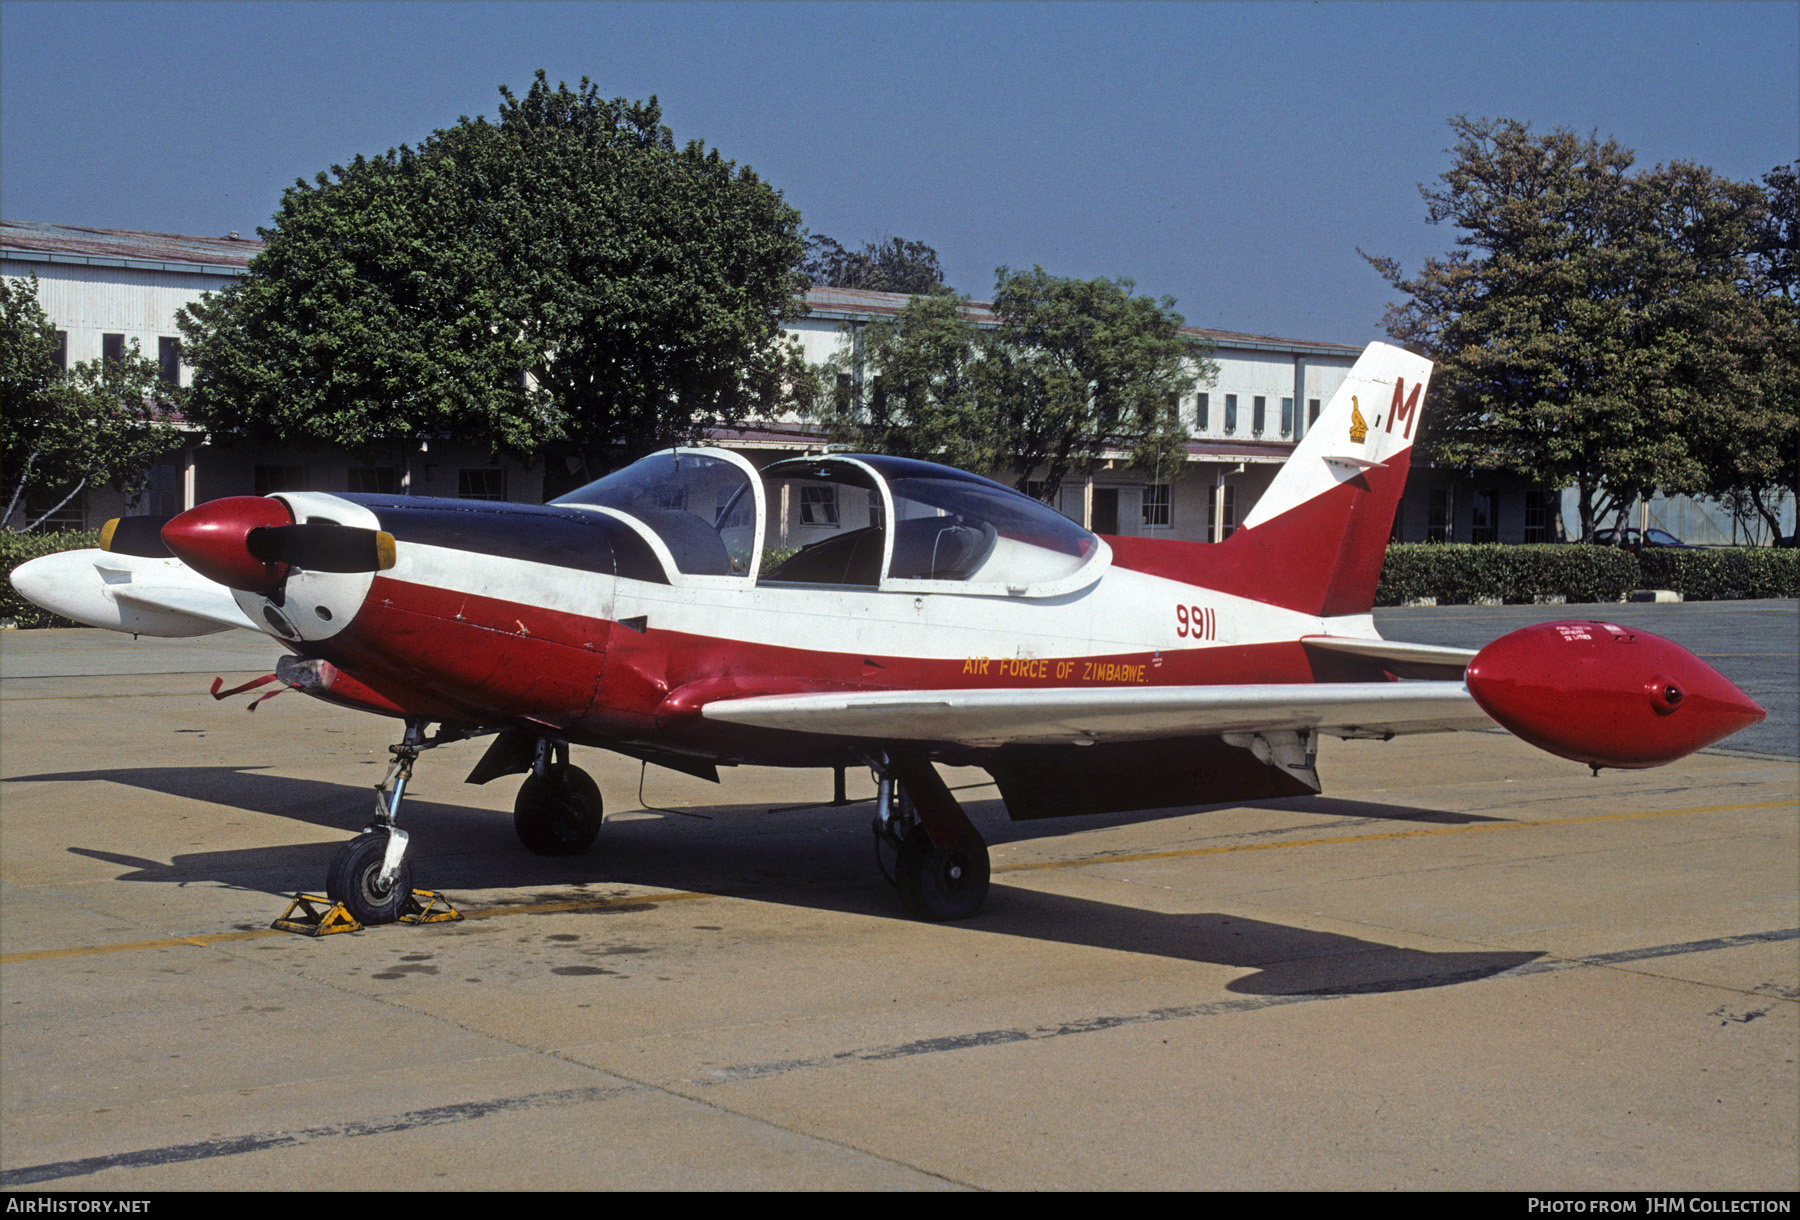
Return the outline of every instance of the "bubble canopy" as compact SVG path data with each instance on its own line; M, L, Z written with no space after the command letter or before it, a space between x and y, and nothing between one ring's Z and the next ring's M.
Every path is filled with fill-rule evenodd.
M889 456L833 454L780 461L758 472L741 454L716 449L675 449L653 455L555 500L558 505L591 508L629 521L653 543L674 581L879 588L883 591L1041 597L1071 592L1093 583L1110 563L1110 551L1102 540L1051 508L997 482L933 463Z

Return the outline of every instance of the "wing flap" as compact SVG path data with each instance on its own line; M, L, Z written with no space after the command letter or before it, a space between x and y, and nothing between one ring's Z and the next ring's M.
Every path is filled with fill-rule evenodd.
M892 741L946 742L972 746L1131 741L1278 730L1316 730L1341 737L1362 737L1486 728L1493 724L1459 681L1392 683L1281 684L1193 687L922 690L763 696L712 702L701 710L706 719L766 729Z

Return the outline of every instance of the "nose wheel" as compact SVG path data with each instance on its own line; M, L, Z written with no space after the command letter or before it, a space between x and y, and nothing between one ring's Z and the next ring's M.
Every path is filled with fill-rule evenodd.
M362 834L338 850L328 868L326 892L332 901L340 904L364 925L375 925L395 922L403 912L412 894L412 865L403 855L391 879L384 878L384 865L389 839L388 832L376 831Z

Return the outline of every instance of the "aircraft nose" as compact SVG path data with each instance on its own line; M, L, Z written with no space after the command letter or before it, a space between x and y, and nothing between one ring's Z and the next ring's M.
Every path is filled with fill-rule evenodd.
M278 590L285 575L285 563L266 563L252 555L247 541L252 529L293 524L292 514L283 502L265 497L243 496L215 500L186 511L171 519L162 529L162 539L173 554L198 573L233 589L268 595Z

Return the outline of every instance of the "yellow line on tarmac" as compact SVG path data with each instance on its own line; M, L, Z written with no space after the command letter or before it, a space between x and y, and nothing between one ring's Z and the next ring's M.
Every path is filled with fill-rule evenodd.
M1302 847L1401 839L1500 830L1538 828L1613 821L1638 820L1681 815L1793 806L1798 798L1774 801L1535 820L1503 821L1355 835L1321 837L1181 850L1099 856L1082 859L1016 864L993 868L993 873L1060 869L1126 862L1189 858L1242 852L1265 851Z
M188 946L203 947L218 943L296 935L286 931L270 928L94 946L4 954L0 956L0 964L49 959ZM587 910L602 910L685 901L717 896L703 893L671 892L610 898L591 898L529 904L475 908L462 912L464 920L477 920L524 914L548 914Z

